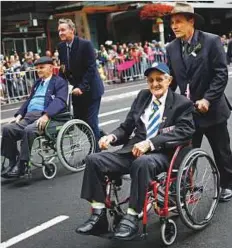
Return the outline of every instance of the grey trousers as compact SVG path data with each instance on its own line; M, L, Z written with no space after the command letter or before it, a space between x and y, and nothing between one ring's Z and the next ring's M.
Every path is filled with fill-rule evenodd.
M19 157L20 160L29 161L30 158L31 148L33 144L34 139L36 138L39 133L38 134L38 129L36 126L36 120L38 120L41 116L42 112L40 111L34 111L26 114L24 118L18 123L11 123L7 124L2 127L2 134L1 151L1 155L11 160L16 160L16 156L20 156ZM21 140L21 145L20 154L17 148L17 141L18 141Z
M148 188L152 180L154 180L155 176L162 172L167 171L169 165L169 161L168 156L162 153L152 153L136 158L130 153L122 154L107 152L102 152L89 155L86 158L86 166L84 174L81 193L81 197L91 202L93 200L104 203L106 195L105 192L105 182L104 177L108 174L115 174L117 175L130 174L131 178L130 199L129 206L139 212L143 209L145 199L145 195Z

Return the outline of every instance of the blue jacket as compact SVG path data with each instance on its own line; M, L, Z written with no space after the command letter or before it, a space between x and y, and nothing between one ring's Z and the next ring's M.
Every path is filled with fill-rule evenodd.
M94 49L90 41L75 36L73 42L71 49L70 58L70 72L72 76L68 78L70 84L74 86L74 88L80 88L84 92L83 96L90 96L91 99L95 99L99 98L103 95L104 91L104 86L96 66L96 59ZM67 59L67 49L66 42L62 42L58 45L59 57L61 65L63 65L67 68L68 64ZM60 73L60 77L61 76L65 78L64 74Z
M43 113L47 113L48 117L52 117L57 114L66 110L67 104L66 104L68 96L68 85L66 81L60 77L58 76L53 75L49 82L49 83L45 97L45 103L44 101L45 109ZM27 100L16 113L15 116L19 115L19 114L23 116L24 117L27 112L27 108L31 99L35 93L36 90L41 80L42 79L38 79L35 83L33 87L30 95L28 99Z

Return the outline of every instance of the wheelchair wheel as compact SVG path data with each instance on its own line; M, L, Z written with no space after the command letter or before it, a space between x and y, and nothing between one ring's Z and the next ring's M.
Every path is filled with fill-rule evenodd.
M163 243L167 246L172 245L174 242L176 238L177 234L177 227L175 223L172 219L167 219L161 226L161 238Z
M49 180L54 178L57 172L57 168L56 164L52 162L50 162L46 163L42 168L42 171L45 178Z
M56 143L57 155L61 162L64 167L70 171L75 172L82 171L85 167L85 160L86 156L94 152L95 150L95 137L93 132L89 125L83 121L77 119L73 119L64 124L64 125L60 130L58 134Z
M182 221L188 227L194 230L200 230L204 228L209 223L213 216L217 207L219 199L219 173L217 168L214 162L210 156L206 152L202 150L197 148L190 151L184 158L180 166L178 173L176 187L177 195L176 193L177 208Z

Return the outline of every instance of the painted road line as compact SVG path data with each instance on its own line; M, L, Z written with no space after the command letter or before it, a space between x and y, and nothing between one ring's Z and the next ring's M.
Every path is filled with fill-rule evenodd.
M126 108L119 109L103 113L98 115L99 118L115 114L128 111L130 110L130 107L126 107ZM11 118L8 118L0 120L0 124L6 123L13 119L13 117L9 117Z
M116 120L112 120L105 122L100 123L99 126L100 127L104 126L115 123L120 121L120 119L114 119Z
M69 218L69 216L63 215L59 216L58 216L46 222L31 229L10 239L0 244L0 248L6 248L11 246L34 235L59 223Z
M0 122L0 124L6 123L13 119L13 117L11 117L9 118L1 119Z
M111 111L104 113L98 115L99 118L111 115L123 112L129 111L130 109L130 107L126 107L126 108L119 109Z
M140 86L144 85L142 86L146 86L146 84L145 83L142 83L138 84L134 84L122 87L118 87L113 89L105 90L105 93L108 92L119 90L123 89L127 89L133 87Z
M119 94L117 95L109 96L102 98L102 101L100 102L108 102L117 100L125 98L134 97L141 91L139 90L135 90L137 91L134 91L126 93Z

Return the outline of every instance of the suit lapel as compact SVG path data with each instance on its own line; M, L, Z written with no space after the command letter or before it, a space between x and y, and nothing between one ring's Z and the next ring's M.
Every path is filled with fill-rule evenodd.
M148 106L151 101L152 97L152 95L148 89L147 92L143 95L145 96L141 99L141 103L142 102L138 112L138 119L141 117L145 110Z
M173 94L171 90L169 88L165 104L165 107L161 123L159 127L159 130L163 128L166 124L171 117L172 119L172 114L171 114L173 103Z
M188 58L186 67L187 75L192 75L190 74L191 70L191 69L196 58L196 57L191 54L190 54ZM194 36L192 41L191 42L191 50L197 45L199 37L199 31L197 30L195 30Z
M72 64L73 59L77 56L77 54L79 46L79 39L76 35L74 38L74 40L71 48L70 57L70 67Z

